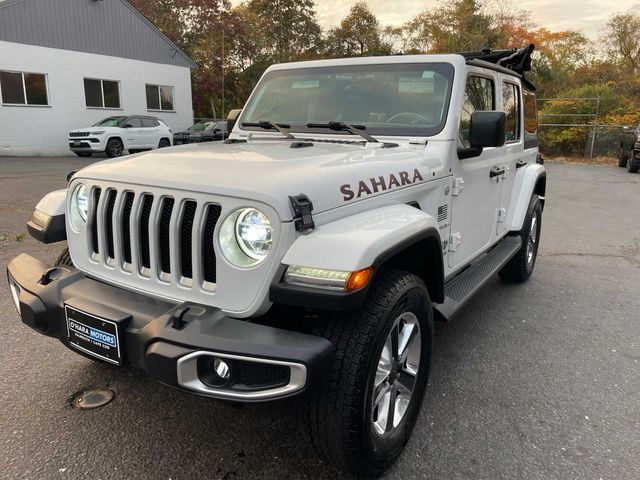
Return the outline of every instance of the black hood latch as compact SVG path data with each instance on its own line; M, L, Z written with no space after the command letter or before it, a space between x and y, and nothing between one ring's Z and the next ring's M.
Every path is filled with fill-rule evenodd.
M315 228L315 224L312 216L313 204L305 194L300 194L295 196L289 196L290 202L293 208L294 214L295 227L298 232L304 232Z

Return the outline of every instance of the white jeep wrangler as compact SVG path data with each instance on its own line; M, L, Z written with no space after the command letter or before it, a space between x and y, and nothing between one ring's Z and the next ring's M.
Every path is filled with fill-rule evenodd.
M73 174L66 190L50 193L38 204L28 224L31 235L46 243L66 240L69 248L53 266L22 253L7 266L14 302L25 324L90 358L138 368L164 384L204 396L244 402L273 400L305 393L310 434L321 455L340 467L360 475L379 475L399 456L417 419L427 382L432 350L434 319L449 320L496 272L507 281L523 282L531 275L536 261L546 181L537 146L534 87L522 76L529 69L532 45L519 50L445 55L403 56L315 61L271 66L265 73L242 111L230 114L232 134L224 144L191 144L97 163Z

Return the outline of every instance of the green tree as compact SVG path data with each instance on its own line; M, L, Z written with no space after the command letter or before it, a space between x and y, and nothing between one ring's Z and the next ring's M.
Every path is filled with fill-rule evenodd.
M286 62L296 60L310 50L317 52L322 40L321 30L316 17L315 4L313 0L250 0L246 6L252 12L248 21L252 22L251 28L255 35L255 40L261 43L256 45L259 54L266 54L273 62Z
M383 41L384 32L375 16L369 9L364 1L360 1L353 5L348 15L341 21L339 26L330 30L325 41L327 53L332 56L350 57L354 56L383 55L391 53L391 45Z
M609 58L621 66L627 72L632 75L640 71L640 13L630 9L628 12L615 15L611 18L607 24L604 37L603 38Z

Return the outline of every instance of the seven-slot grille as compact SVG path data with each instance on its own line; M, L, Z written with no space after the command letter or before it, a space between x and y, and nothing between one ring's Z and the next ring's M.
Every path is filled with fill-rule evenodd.
M153 277L168 283L178 282L184 286L191 287L196 280L206 289L214 286L216 282L216 256L213 245L214 231L221 213L220 205L213 203L199 204L194 200L173 195L157 194L105 187L96 187L92 189L87 238L94 262L101 262L117 270L149 278Z
M70 132L69 135L71 137L85 137L89 136L89 132Z

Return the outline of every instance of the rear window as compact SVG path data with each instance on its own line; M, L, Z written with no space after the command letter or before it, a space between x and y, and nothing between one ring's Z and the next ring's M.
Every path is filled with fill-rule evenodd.
M537 131L537 111L536 98L534 93L526 90L524 90L524 122L525 132L531 134L535 134Z

